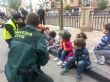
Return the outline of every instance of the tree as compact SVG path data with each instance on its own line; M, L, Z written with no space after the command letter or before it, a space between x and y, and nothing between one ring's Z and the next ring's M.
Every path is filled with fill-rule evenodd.
M7 0L1 0L2 2L2 3L6 4Z
M99 0L98 5L99 9L103 10L107 7L108 1L109 0Z
M14 9L14 10L19 8L19 7L21 4L21 0L7 0L8 2L8 4L9 8Z
M73 9L68 5L66 5L65 10L71 11Z

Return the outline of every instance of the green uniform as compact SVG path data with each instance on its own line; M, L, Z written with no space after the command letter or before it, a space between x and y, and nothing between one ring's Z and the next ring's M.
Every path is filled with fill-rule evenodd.
M5 74L8 80L8 82L53 82L53 80L48 76L40 70L40 67L46 65L48 61L49 57L48 56L47 47L44 35L37 31L34 26L30 25L26 25L26 27L21 31L16 32L16 34L14 38L11 43L10 50L8 54L8 59L5 69ZM31 81L28 80L32 79L31 80ZM42 79L41 77L42 75Z

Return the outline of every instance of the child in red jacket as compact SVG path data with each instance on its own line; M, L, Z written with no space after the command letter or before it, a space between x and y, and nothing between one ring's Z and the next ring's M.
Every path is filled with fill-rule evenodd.
M70 51L71 52L73 48L72 42L70 41L71 35L68 31L66 31L62 34L62 38L60 48L58 52L58 57L55 59L58 60L59 58L60 61L56 64L58 65L62 65L64 62L66 58Z

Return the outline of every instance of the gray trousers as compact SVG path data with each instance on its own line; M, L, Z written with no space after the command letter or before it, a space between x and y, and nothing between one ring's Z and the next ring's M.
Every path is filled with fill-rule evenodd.
M110 60L110 50L94 50L94 54L95 54L98 60L102 59L102 56L106 57L105 58L105 62L107 58L108 59Z

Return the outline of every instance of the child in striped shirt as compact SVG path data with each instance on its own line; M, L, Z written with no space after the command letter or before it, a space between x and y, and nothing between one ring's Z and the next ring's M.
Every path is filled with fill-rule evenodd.
M103 56L108 58L109 57L110 59L110 24L106 24L105 26L104 24L103 34L105 34L101 39L99 43L95 46L94 51L95 56L96 55L97 60L94 61L97 63L103 65L104 63L104 61L102 57ZM106 61L106 60L105 59L105 61Z

